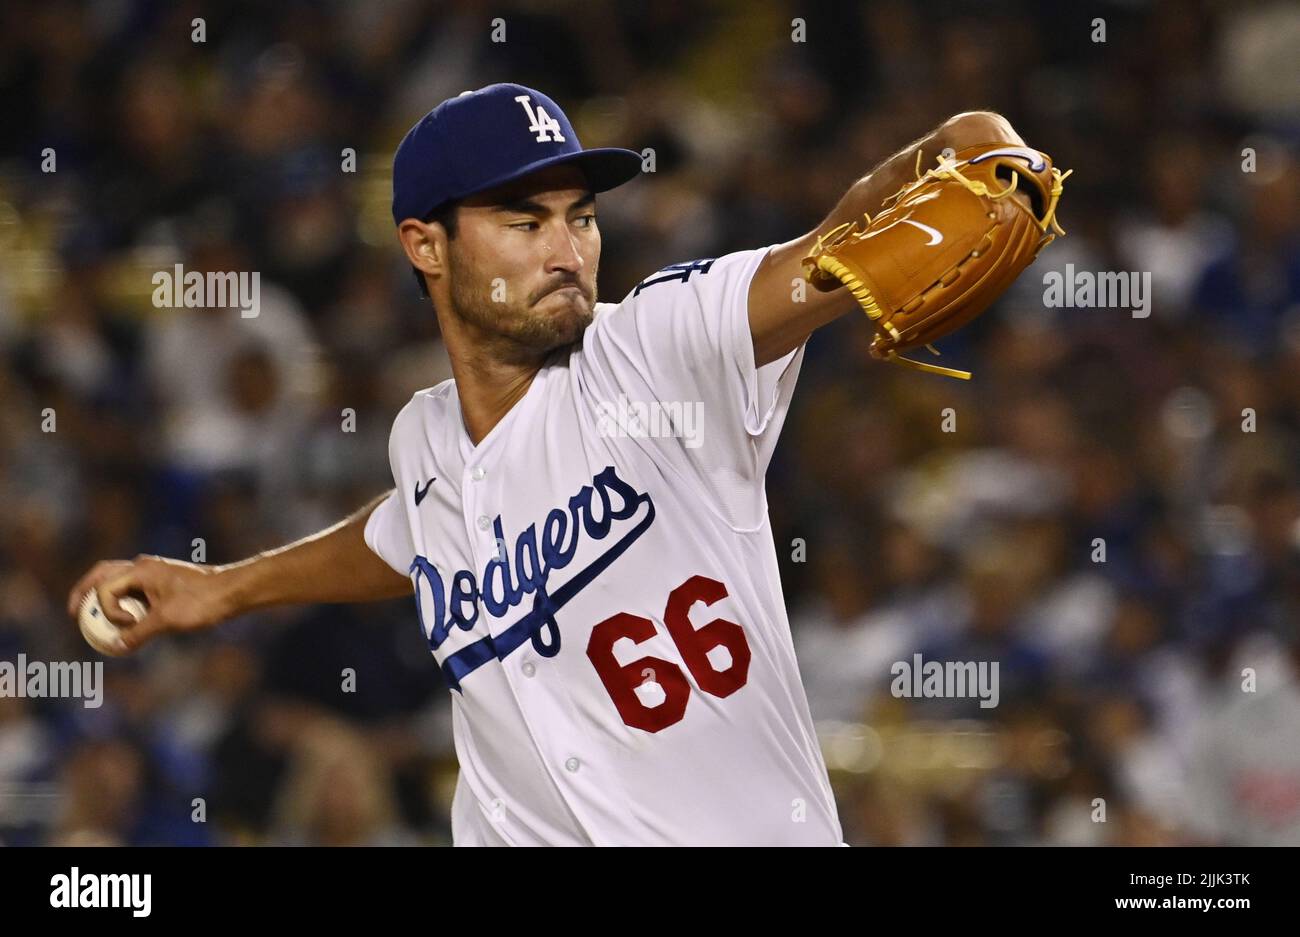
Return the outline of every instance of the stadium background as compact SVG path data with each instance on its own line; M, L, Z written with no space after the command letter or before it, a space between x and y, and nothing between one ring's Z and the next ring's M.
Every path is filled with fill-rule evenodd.
M655 148L658 171L600 198L605 301L667 263L784 241L814 226L856 177L954 112L984 107L1004 112L1028 141L1073 169L1060 215L1067 232L988 315L944 346L945 356L976 371L969 385L869 362L866 323L853 315L815 335L767 486L794 636L850 844L1300 843L1300 487L1300 248L1296 173L1299 6L1268 2L926 3L650 3L404 2L169 3L6 0L0 25L0 659L94 659L63 612L65 590L94 561L146 552L186 558L201 536L210 562L227 562L324 527L391 485L385 449L391 419L412 392L450 376L430 309L417 298L387 215L391 154L405 127L440 99L501 79L540 87L566 107L585 144ZM106 663L106 704L0 698L0 841L8 843L444 843L454 775L447 695L406 600L369 606L284 609L245 617L207 635L158 641L136 658ZM894 699L889 666L912 658L1000 661L1001 705ZM261 272L262 314L152 308L150 275L172 267ZM1155 293L1148 319L1121 309L1045 309L1042 274L1070 263L1079 270L1151 272ZM357 692L339 692L342 668L356 668ZM339 432L342 408L356 409L357 432ZM357 150L356 173L339 171L343 147ZM792 18L806 19L807 42L790 41ZM205 799L208 822L192 823L193 797ZM206 19L206 42L191 41L192 18ZM57 172L41 172L43 148L55 149ZM1257 673L1258 692L1241 691L1244 667ZM506 21L506 43L489 40L496 16ZM57 433L41 432L44 409L57 413ZM943 408L955 409L956 432L941 431Z

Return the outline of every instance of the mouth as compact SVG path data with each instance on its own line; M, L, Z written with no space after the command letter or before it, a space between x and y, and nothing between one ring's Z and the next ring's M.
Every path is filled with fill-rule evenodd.
M557 295L561 296L570 295L584 296L585 295L579 287L573 285L569 285L552 291L544 296L543 299Z

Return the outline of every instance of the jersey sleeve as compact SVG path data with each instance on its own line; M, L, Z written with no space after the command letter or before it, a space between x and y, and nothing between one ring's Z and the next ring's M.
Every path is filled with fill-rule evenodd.
M415 554L411 539L405 510L398 492L394 490L390 495L377 505L368 518L364 530L364 538L366 545L398 573L405 576L409 574L411 562Z
M407 501L401 496L405 485L400 446L405 434L409 432L414 410L414 398L399 413L394 420L389 439L389 458L391 470L396 487L371 513L364 527L364 539L367 546L401 575L407 575L416 552L407 511Z
M803 346L764 366L756 368L748 314L748 291L754 274L771 246L667 266L641 282L617 307L604 309L588 332L583 353L594 391L607 411L624 415L640 406L639 415L645 420L647 408L659 404L661 412L673 414L676 434L671 441L658 440L657 444L673 450L684 473L705 490L737 529L754 529L764 521L767 506L762 482L784 421L803 357Z

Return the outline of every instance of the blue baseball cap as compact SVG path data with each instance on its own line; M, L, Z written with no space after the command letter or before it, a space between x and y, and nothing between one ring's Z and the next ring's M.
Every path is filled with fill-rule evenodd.
M534 89L511 83L497 83L448 99L434 108L410 129L398 147L394 157L392 213L396 224L408 218L423 219L443 204L503 184L549 166L564 163L578 164L585 172L592 190L599 193L623 184L641 173L642 156L635 151L618 148L583 149L566 115L550 97Z

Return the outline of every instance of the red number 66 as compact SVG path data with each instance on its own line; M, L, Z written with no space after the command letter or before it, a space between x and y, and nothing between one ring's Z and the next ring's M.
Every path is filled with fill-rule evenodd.
M670 661L648 655L622 666L613 655L613 644L625 637L639 644L656 635L655 625L650 619L624 612L613 615L593 627L587 648L588 656L626 725L654 733L683 719L691 688L680 667ZM689 612L697 601L710 605L729 595L723 583L697 574L670 593L663 619L683 662L701 689L717 698L725 698L746 684L751 653L741 625L719 618L697 629L689 621ZM650 671L666 696L658 706L650 707L641 702L635 691ZM732 661L725 670L715 670L706 655L718 645L726 648Z

